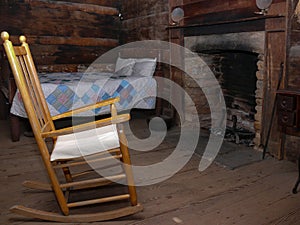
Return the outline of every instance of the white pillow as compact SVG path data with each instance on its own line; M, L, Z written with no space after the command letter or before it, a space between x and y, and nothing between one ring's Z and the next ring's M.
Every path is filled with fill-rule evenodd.
M135 60L132 58L122 58L118 57L115 68L115 73L122 73L122 75L127 76L131 76L133 71L134 63L135 65Z
M153 76L154 72L155 72L156 64L157 59L155 58L142 58L140 59L135 59L135 63L133 67L133 70L132 75L139 76Z

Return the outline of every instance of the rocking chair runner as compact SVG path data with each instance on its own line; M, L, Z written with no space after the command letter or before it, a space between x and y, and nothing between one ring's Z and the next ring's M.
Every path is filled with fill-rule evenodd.
M30 188L45 190L52 190L60 207L62 214L58 213L42 211L18 205L11 208L11 211L26 216L46 220L62 222L87 222L109 220L133 214L142 210L142 206L137 203L136 191L133 179L126 139L121 123L129 120L129 114L117 115L115 104L119 99L113 98L55 116L51 116L44 96L41 87L33 60L25 36L20 36L21 46L13 46L7 32L2 32L1 37L4 42L3 44L18 88L21 94L28 117L44 164L51 183L49 184L33 181L27 181L22 184ZM125 194L76 202L68 202L70 192L75 192L79 189L94 188L105 185L126 177L126 181L128 188L128 194ZM87 110L92 110L106 105L110 105L112 115L108 118L60 129L55 129L54 120L72 116L73 114L80 113ZM102 177L96 172L97 178L91 178L92 171L89 167L89 171L78 172L75 174L71 173L72 168L86 166L92 163L97 166L110 159L113 160L119 159L122 163L123 172L109 177ZM110 211L75 215L70 214L70 208L119 200L130 199L131 206L119 208ZM65 182L60 182L59 170L63 172ZM54 144L49 147L49 143L45 141L50 138ZM87 175L89 180L83 180L82 177ZM75 178L80 178L79 182Z

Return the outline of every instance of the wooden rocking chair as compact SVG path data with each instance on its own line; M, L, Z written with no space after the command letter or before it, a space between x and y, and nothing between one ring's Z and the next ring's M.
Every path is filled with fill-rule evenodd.
M117 115L115 104L120 99L116 98L110 99L55 116L51 116L44 96L41 87L33 60L25 36L20 36L21 46L13 46L10 40L8 32L2 32L1 36L6 53L18 88L22 97L23 101L43 162L50 180L50 184L43 183L35 181L25 181L23 185L30 188L44 190L50 190L54 192L58 204L62 213L48 212L25 207L20 205L14 206L9 210L20 215L47 220L61 222L87 222L109 220L133 214L143 210L142 206L137 203L136 190L134 184L130 159L127 147L127 142L121 122L129 121L129 114ZM110 117L108 118L60 129L55 129L54 121L61 118L70 117L74 114L103 107L110 104L111 112ZM124 194L72 202L68 201L79 190L86 189L95 191L95 188L119 181L123 178L129 190ZM122 201L130 199L130 205L107 211L89 213L87 214L74 214L70 213L70 208L115 201ZM117 161L121 163L121 172L115 175L105 176L100 176L90 164L100 166L109 160ZM80 167L88 168L88 171L79 171ZM86 175L89 180L82 180ZM61 182L61 176L65 182ZM97 174L97 177L90 177ZM71 170L76 172L75 175ZM79 197L83 197L81 193ZM49 145L49 138L51 141Z

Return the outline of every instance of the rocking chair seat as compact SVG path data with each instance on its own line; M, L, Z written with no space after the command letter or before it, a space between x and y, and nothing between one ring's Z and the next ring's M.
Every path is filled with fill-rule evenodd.
M58 138L52 153L51 156L51 161L72 159L90 155L101 152L120 147L119 140L116 125L112 123L112 125L107 126L85 131L78 132L61 136L58 136Z

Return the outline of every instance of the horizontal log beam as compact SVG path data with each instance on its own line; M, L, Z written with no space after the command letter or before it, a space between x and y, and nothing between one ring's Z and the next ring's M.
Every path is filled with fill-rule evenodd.
M62 1L42 0L25 0L25 2L32 6L39 7L44 7L54 9L58 9L72 11L82 11L90 13L94 13L102 15L109 15L116 16L119 14L119 10L116 8L91 4L74 3Z
M62 1L69 2L78 3L91 4L105 6L113 7L117 7L119 3L117 2L119 1L105 0L64 0Z
M53 45L65 45L86 46L97 46L110 47L114 47L118 46L119 42L117 39L101 38L93 38L73 37L69 37L49 36L38 36L40 37L34 36L26 36L28 43L31 44ZM15 36L12 36L11 38L12 40L16 40L19 38Z
M53 72L77 72L78 70L78 64L55 64L51 65L37 65L37 70L40 72L48 72L46 73Z
M43 72L47 73L58 72L85 72L86 70L90 65L90 63L88 64L54 64L48 65L46 64L42 65L37 65L37 68L38 72L42 73ZM113 72L114 70L114 64L112 63L102 63L102 62L99 64L93 64L93 68L95 68L95 70L103 72Z
M115 39L101 38L92 38L72 37L59 37L47 36L43 36L41 37L36 37L37 40L35 41L36 43L52 45L68 45L87 46L97 46L114 47L118 46L119 42L119 41Z

